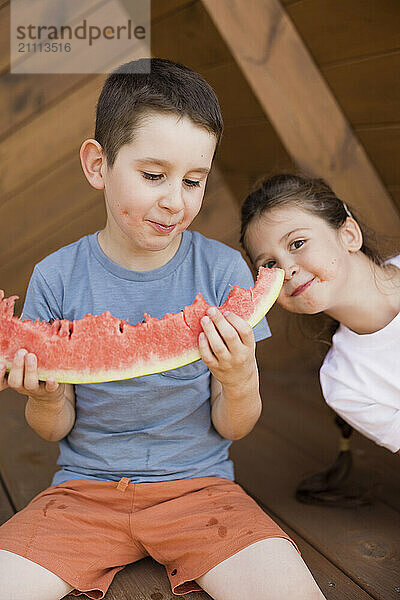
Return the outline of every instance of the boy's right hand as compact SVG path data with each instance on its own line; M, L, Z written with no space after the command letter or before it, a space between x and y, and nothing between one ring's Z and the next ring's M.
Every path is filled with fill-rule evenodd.
M0 361L0 392L8 387L23 395L39 400L50 401L54 401L61 400L64 395L65 384L60 384L53 378L47 378L46 382L39 381L37 370L37 360L35 355L24 349L20 349L16 353L10 370L7 377L5 362Z

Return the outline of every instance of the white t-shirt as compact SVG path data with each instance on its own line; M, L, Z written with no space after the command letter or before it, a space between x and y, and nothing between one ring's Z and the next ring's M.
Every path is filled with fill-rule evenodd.
M382 329L373 333L360 335L341 324L332 339L332 345L320 370L320 381L324 397L328 405L353 427L378 444L396 453L400 448L400 312L391 322ZM400 268L400 255L387 261Z

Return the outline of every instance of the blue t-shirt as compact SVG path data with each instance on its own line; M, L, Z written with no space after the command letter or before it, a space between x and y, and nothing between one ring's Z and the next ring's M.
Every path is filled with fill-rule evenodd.
M230 442L216 431L211 421L210 402L210 372L203 361L199 360L191 364L161 373L120 381L75 385L76 407L76 421L70 433L59 442L60 450L58 464L62 467L54 476L53 485L72 479L96 479L117 481L124 476L135 482L150 482L210 476L234 479L233 466L228 455ZM144 311L159 319L168 312L177 313L192 302L199 291L209 304L218 306L224 302L232 286L238 285L248 289L253 285L252 275L240 253L217 241L208 239L196 232L184 231L178 252L166 265L154 270L137 272L121 267L104 254L98 242L97 233L86 236L48 256L35 266L28 288L22 319L59 319L78 320L88 313L99 315L108 310L116 318L129 319L131 325L143 320ZM271 335L264 318L254 329L256 341Z

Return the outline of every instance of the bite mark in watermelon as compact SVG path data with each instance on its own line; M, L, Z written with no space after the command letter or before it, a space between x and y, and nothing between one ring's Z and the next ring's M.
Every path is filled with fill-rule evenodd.
M199 293L192 304L176 314L166 314L161 320L145 314L145 321L133 326L126 321L113 317L108 311L98 316L88 314L78 321L56 320L52 324L42 321L21 320L13 315L16 296L4 299L4 294L0 289L0 360L5 361L9 370L16 351L22 348L37 355L39 379L44 380L50 376L63 383L91 383L125 379L162 372L183 366L199 359L198 337L202 329L200 321L210 306ZM284 272L280 268L269 269L261 267L254 287L250 291L237 286L232 288L225 303L218 308L222 311L228 310L242 317L253 327L257 324L273 305L282 287Z

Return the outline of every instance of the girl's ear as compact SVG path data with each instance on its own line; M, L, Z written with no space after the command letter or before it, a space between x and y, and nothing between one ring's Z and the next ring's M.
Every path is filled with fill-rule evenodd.
M90 184L96 189L104 189L105 186L103 177L104 169L106 165L105 159L102 147L95 139L87 139L82 144L80 151L80 155L81 165L85 175Z
M344 245L345 249L352 253L356 252L361 249L363 242L363 236L360 227L355 219L351 217L347 217L346 220L339 229L339 234L341 241Z

